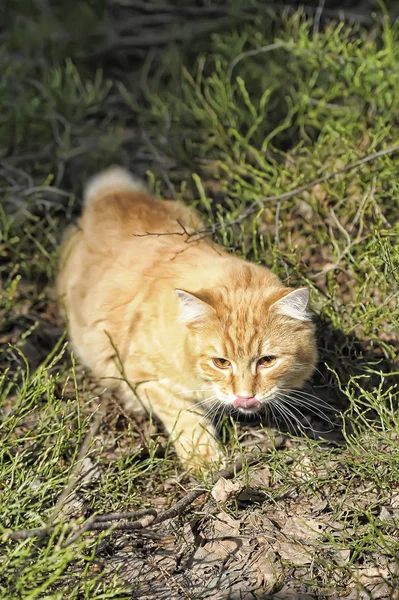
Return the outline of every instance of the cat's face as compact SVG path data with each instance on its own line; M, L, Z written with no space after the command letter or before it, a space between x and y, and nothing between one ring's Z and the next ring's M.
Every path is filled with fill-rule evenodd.
M258 292L252 293L247 290L232 295L224 293L215 296L215 292L201 294L201 298L178 290L182 311L182 318L189 330L187 350L191 367L210 390L208 396L213 395L223 404L247 413L257 412L274 398L291 390L301 388L312 373L316 362L316 347L313 328L307 308L308 300L308 291L304 289L294 290L279 288L265 298Z

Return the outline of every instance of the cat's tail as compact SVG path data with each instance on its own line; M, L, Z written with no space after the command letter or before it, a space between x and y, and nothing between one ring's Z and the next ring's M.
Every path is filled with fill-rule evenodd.
M97 199L102 197L108 193L117 191L130 190L143 193L147 192L146 188L143 182L137 178L124 168L117 166L113 166L96 175L88 181L84 193L84 205L87 206Z

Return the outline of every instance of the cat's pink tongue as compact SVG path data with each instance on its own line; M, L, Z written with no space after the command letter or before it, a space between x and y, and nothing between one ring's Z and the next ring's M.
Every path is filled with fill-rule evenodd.
M234 408L245 407L243 408L259 407L260 403L256 398L252 396L253 397L238 397L234 400L233 404Z

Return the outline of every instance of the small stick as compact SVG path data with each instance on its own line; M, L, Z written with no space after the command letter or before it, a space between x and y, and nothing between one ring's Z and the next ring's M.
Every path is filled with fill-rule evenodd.
M96 515L96 522L102 522L116 520L125 520L138 519L144 516L151 515L155 517L157 516L157 511L151 507L147 509L142 509L132 512L120 512L108 513L101 515Z

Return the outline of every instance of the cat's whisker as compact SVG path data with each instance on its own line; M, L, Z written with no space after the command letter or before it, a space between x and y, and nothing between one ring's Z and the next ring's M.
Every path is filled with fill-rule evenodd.
M326 406L310 400L308 398L298 397L289 394L279 393L290 401L301 406L317 411L321 414L327 418L327 413L321 409L326 408ZM331 413L335 411L331 411L328 406L326 410L330 410Z
M319 432L311 424L309 420L304 413L295 405L298 404L309 409L309 411L328 423L332 428L330 431L334 430L335 425L328 417L324 412L314 407L309 408L307 404L302 404L299 402L296 403L293 399L287 396L281 396L280 394L279 400L293 416L295 416L292 411L298 412L301 418L306 420L308 424L310 429L314 432Z
M224 404L222 407L222 411L221 409L220 414L216 424L215 425L215 426L216 431L219 427L219 426L225 415L226 410L226 406Z
M290 431L290 427L285 417L282 413L280 409L280 403L277 397L275 397L269 402L268 406L272 412L273 416L277 422L283 418L284 421L287 426L287 427ZM275 410L276 412L273 411Z
M331 412L335 412L335 409L331 405L324 401L319 401L319 399L314 398L297 394L294 392L288 392L284 391L281 393L285 393L291 397L300 400L309 404L309 405L313 405L317 407L322 407Z
M295 431L290 429L292 428L291 419L289 419L288 421L284 410L283 409L283 405L276 399L274 399L274 403L269 406L274 406L278 414L282 418L286 425L289 432L295 434Z
M296 422L299 426L300 430L302 428L311 430L312 432L316 432L315 431L308 418L300 413L300 416L307 422L308 426L307 428L300 420L296 414L292 412L292 411L287 405L287 404L278 400L278 403L282 412L284 412L287 416L288 417L292 419L294 423ZM294 409L294 407L290 408Z
M288 404L297 405L302 407L319 416L325 420L331 422L329 418L325 412L315 403L309 402L308 399L302 398L297 398L287 394L285 394L281 393L277 393L280 399L284 401Z
M314 371L316 371L325 381L326 379L322 372L316 366L309 362L302 363L304 364L313 367Z
M290 402L286 403L294 409L295 408L300 414L304 415L303 411L300 409L307 409L310 413L319 418L333 427L335 425L334 424L325 413L314 408L311 408L305 405L304 405L290 401Z
M289 404L297 407L301 407L302 409L311 413L317 416L323 420L328 423L333 427L335 426L333 422L325 411L321 407L316 404L310 403L308 399L298 398L291 396L285 396L284 401ZM334 411L336 415L338 411Z
M296 409L293 406L289 407L285 404L283 403L284 406L287 411L298 424L300 430L306 429L312 432L312 433L316 433L316 431L311 422L308 418L299 411L298 410L299 416L294 412L292 412Z
M297 405L309 410L310 411L318 414L327 420L330 420L326 412L322 409L324 406L321 407L316 403L309 402L309 400L305 398L298 398L294 396L288 396L290 402ZM336 413L338 411L329 411Z
M207 410L201 418L197 421L196 426L200 426L202 422L206 420L211 421L213 415L216 414L219 408L219 406L212 406Z
M298 393L304 395L315 398L315 399L319 400L319 397L312 393L311 393L305 389L293 388L291 389L285 388L287 392L288 391Z
M280 403L276 399L274 402L268 405L269 410L270 409L273 418L279 430L281 431L281 419L286 424L288 432L291 434L296 434L291 424L291 419L287 420L286 416L284 414L281 409Z
M293 418L295 418L297 422L301 424L302 428L304 426L303 425L299 419L300 416L300 418L304 419L307 423L309 427L309 429L313 430L313 427L307 416L301 412L301 410L294 405L285 398L281 400L280 400L282 404L289 414L291 414ZM299 417L298 416L296 413L298 413Z
M204 411L204 416L206 416L213 411L218 409L218 404L219 403L215 402L216 398L215 399L212 398L206 403L210 405L211 406L207 406L205 412Z
M267 409L270 410L271 416L274 421L277 421L274 410L273 404L271 403L267 405Z
M291 410L296 410L299 414L301 418L306 419L306 420L309 425L309 429L314 433L325 433L333 431L335 427L334 425L329 419L323 418L323 420L325 420L331 425L331 429L327 430L321 431L315 428L309 421L309 420L296 406L290 405ZM303 427L303 423L301 426Z
M302 397L308 399L309 403L313 402L318 405L322 406L327 409L333 412L338 412L332 405L320 398L314 395L309 393L304 390L294 389L281 388L279 391L289 394L291 396L297 396Z

